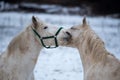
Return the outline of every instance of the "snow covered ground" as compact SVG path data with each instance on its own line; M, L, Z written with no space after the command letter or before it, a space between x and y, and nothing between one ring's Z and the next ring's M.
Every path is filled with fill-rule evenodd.
M83 80L83 71L81 62L80 57L78 53L77 49L66 47L61 47L60 45L60 47L53 49L44 49L40 52L40 56L39 57L38 62L34 71L36 78L36 80ZM82 23L81 22L83 17L82 16L58 15L43 14L33 13L26 13L8 12L10 13L1 12L0 15L0 53L5 50L7 46L13 37L17 34L31 22L31 18L33 14L34 15L40 18L40 19L58 26L59 27L63 26L61 27L67 28L71 27L73 25ZM103 40L105 43L107 50L112 53L118 58L120 59L120 19L115 19L108 17L87 17L88 22L90 25L95 31Z

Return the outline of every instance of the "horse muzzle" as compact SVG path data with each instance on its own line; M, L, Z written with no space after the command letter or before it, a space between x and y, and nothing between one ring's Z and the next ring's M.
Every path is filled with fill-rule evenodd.
M72 37L72 35L70 34L71 33L66 31L65 34L66 35L63 39L68 42L71 41Z

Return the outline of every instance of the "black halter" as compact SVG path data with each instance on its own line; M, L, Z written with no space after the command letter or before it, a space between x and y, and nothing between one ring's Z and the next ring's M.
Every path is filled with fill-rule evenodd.
M42 46L46 48L54 48L58 47L57 35L58 35L61 30L62 29L64 28L60 27L57 32L56 32L54 36L41 37L38 32L34 29L32 28L33 31L36 36L38 36L38 37L41 42ZM44 44L44 40L47 39L52 39L50 38L54 38L55 44L55 46L48 46Z

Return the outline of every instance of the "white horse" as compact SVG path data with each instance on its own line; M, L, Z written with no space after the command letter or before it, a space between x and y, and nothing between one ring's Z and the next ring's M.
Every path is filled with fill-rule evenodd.
M108 52L105 48L104 42L103 42L89 26L86 22L86 21L85 17L83 20L83 24L81 25L74 26L67 30L66 31L66 35L68 36L64 37L66 36L60 36L64 38L63 43L61 43L61 45L66 46L68 46L76 48L79 50L79 54L80 54L83 66L84 72L84 80L120 80L120 61L114 56Z
M32 19L32 23L24 30L14 38L13 39L8 46L6 51L1 54L3 55L0 55L0 80L34 80L34 78L33 71L39 55L40 51L43 47L50 48L51 48L51 45L56 45L53 47L57 47L58 45L57 39L59 38L58 34L61 35L62 35L63 32L60 30L63 28L58 28L49 24L49 25L44 22L33 16Z

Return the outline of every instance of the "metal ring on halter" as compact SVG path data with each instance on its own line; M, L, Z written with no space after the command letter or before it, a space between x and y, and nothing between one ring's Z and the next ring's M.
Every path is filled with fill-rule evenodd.
M41 37L36 30L32 28L33 31L36 36L38 36L38 37L40 40L43 47L48 48L54 48L58 47L58 45L57 36L61 30L62 29L64 28L60 27L57 32L56 32L54 36ZM45 39L52 39L50 38L54 38L55 44L55 46L46 46L44 42Z

